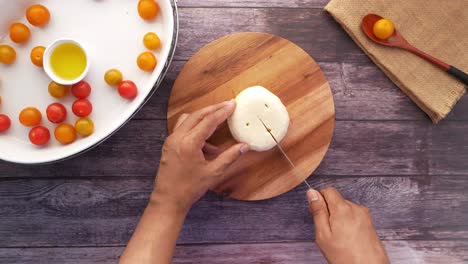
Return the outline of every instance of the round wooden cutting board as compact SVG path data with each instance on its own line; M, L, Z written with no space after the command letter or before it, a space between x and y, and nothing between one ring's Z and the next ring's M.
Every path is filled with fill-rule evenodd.
M262 33L240 33L221 38L205 46L187 62L177 78L171 93L168 106L168 128L170 134L178 118L183 113L189 113L209 105L231 99L245 88L258 85L263 86L278 96L288 109L291 121L287 136L281 141L281 145L298 168L297 173L290 165L277 148L264 152L250 152L244 155L228 170L225 181L213 190L219 193L239 200L260 200L274 197L290 190L300 184L318 167L328 148L333 134L335 113L332 93L327 80L317 63L303 50L292 42L274 35ZM230 134L228 126L225 122L208 141L225 149L236 143Z

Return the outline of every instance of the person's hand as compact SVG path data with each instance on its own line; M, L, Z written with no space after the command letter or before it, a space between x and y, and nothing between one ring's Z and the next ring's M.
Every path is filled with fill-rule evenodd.
M227 119L233 112L236 106L235 101L231 100L204 108L191 114L185 114L180 117L175 127L173 132L166 140L163 146L162 155L153 193L151 199L161 203L168 204L176 206L178 210L188 211L191 206L195 202L211 188L222 182L225 171L244 153L250 150L248 144L240 143L235 145L222 152L216 147L207 143L206 140L213 134L217 127Z
M336 189L332 188L327 188L319 192L315 190L308 190L307 196L310 206L310 211L314 219L315 227L316 242L328 262L332 264L339 264L370 263L375 264L390 263L385 250L375 230L371 216L367 208L353 203L344 199Z

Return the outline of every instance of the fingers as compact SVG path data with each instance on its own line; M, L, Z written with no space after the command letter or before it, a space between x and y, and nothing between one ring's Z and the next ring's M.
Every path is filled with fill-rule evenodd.
M206 107L194 112L186 117L178 126L176 125L175 127L178 131L187 132L194 128L197 124L198 124L208 115L215 112L219 109L224 107L228 104L233 103L230 101L235 101L233 100L229 101L227 101L217 104Z
M184 113L184 114L181 115L178 119L175 126L174 125L174 130L176 130L186 119L189 115Z
M331 230L329 220L330 215L325 201L323 196L317 191L310 188L307 192L307 198L309 202L309 206L310 212L314 220L316 233L317 236L323 235L327 235L331 234Z
M332 187L328 187L320 191L326 201L326 202L328 206L330 215L333 215L336 210L337 212L337 209L349 206L346 202L346 201L342 196L336 189Z
M202 150L203 150L204 153L210 155L216 155L220 154L220 150L219 147L216 146L206 142Z
M236 106L235 101L231 100L220 108L215 111L211 113L206 115L200 122L200 123L195 126L191 132L191 137L194 143L203 146L205 141L212 135L219 125L225 121L233 112ZM189 117L188 116L187 121Z
M240 143L231 147L223 152L215 159L210 162L210 164L212 171L214 171L216 175L223 175L226 170L236 161L238 160L240 156L248 152L250 149L249 145L244 143Z

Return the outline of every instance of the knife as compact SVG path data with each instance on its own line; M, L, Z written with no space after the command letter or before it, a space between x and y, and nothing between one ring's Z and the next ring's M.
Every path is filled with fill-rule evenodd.
M257 117L270 135L275 142L277 147L285 158L286 158L289 163L294 170L296 175L296 176L301 177L298 169L296 166L286 153L281 146L278 141L272 133L271 130L259 116L257 116ZM305 180L304 181L304 182L310 190L312 188L309 183Z

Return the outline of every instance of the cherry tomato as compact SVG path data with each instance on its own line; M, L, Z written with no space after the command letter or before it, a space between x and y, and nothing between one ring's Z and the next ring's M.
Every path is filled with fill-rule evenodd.
M44 6L39 4L36 4L29 7L26 12L26 17L29 23L35 26L41 27L47 25L50 19L50 14L48 9Z
M88 97L90 95L91 91L91 86L85 81L80 81L72 86L71 91L74 96L79 99L83 99Z
M16 57L16 52L11 46L7 45L0 45L0 62L4 64L11 64L15 61Z
M157 61L155 56L150 52L144 52L140 54L137 59L137 64L140 69L146 71L152 71L156 67Z
M65 107L62 104L58 103L52 103L47 107L46 112L48 120L53 123L60 123L64 121L66 119L67 115L67 111Z
M137 96L138 90L136 84L131 81L126 80L121 82L118 87L119 95L120 93L121 97L128 99L133 99Z
M28 41L30 37L30 32L29 28L25 25L21 23L13 23L10 27L10 37L13 42L18 43L24 43Z
M373 29L374 35L378 38L384 40L388 39L389 37L393 35L394 31L394 27L393 22L387 19L380 19L374 24Z
M4 132L8 130L9 129L11 125L11 121L9 117L3 114L0 114L0 132Z
M28 108L24 108L20 113L19 118L20 123L24 125L25 126L35 126L39 124L41 122L42 118L41 112L36 108L32 107L26 107Z
M46 48L42 46L37 46L31 50L30 56L31 62L35 65L39 67L43 67L43 55Z
M82 136L86 137L90 135L94 132L94 123L88 118L81 118L77 120L75 124L75 128L78 134L79 134Z
M115 69L111 69L106 72L104 78L106 83L112 86L115 85L117 85L122 81L123 77L122 73L119 70Z
M60 143L65 145L74 142L76 138L76 132L75 128L72 125L64 123L56 127L54 134L55 137Z
M149 32L144 36L143 41L145 47L151 50L155 50L160 48L161 44L161 42L157 34L156 34L152 32Z
M158 14L159 10L159 7L157 3L153 0L140 0L138 4L138 12L141 18L143 18L145 20L151 20L155 18Z
M48 86L48 90L50 95L55 98L59 98L58 99L65 97L68 94L69 86L64 86L66 85L59 84L53 81L51 81Z
M91 114L92 110L92 105L90 101L86 99L79 99L75 101L72 106L72 110L75 115L79 117L85 117Z
M32 143L36 145L40 146L44 145L48 143L50 139L50 133L48 129L42 126L35 126L37 127L32 128L29 133L29 138Z

